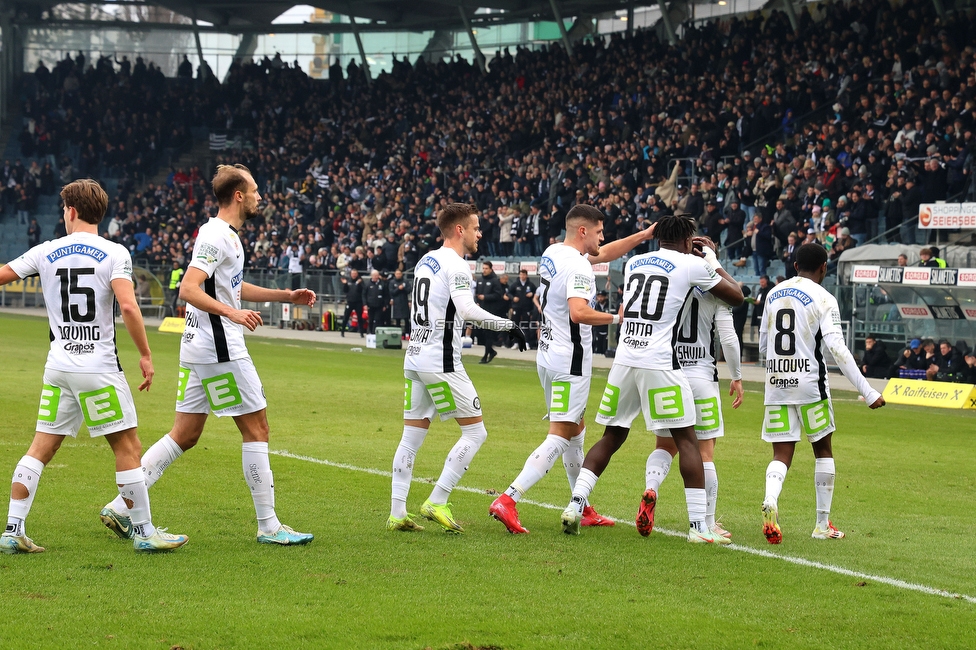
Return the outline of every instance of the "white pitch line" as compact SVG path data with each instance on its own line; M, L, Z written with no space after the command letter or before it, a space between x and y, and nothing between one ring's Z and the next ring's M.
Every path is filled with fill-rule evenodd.
M925 594L965 601L976 605L976 597L948 591L884 576L873 575L799 557L778 554L765 550L732 543L724 548L767 558L774 559L801 566L819 569L837 574L881 583L893 587ZM341 469L392 478L392 472L330 461L292 453L285 450L272 450L270 454ZM520 503L532 505L547 509L561 511L565 508L556 505L521 498ZM491 495L487 490L458 485L455 490L484 495ZM687 535L678 531L655 527L654 532L676 537L684 537ZM634 521L618 519L603 514L606 518L625 525L635 526ZM412 481L416 483L433 484L435 479L414 477Z

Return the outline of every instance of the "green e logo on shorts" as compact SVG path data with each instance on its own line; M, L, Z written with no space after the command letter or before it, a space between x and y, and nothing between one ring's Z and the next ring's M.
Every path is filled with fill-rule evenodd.
M37 419L39 421L52 423L56 421L59 408L61 393L61 389L55 386L44 384L42 388L40 402Z
M87 427L99 426L123 420L123 415L116 390L112 385L99 390L80 393L78 397Z
M185 394L190 374L190 370L188 368L180 367L178 372L177 401L181 402L185 400Z
M605 388L598 411L598 415L611 418L617 415L620 388L612 385L608 383Z
M827 400L822 400L812 404L800 406L801 419L804 431L808 436L818 434L830 425L830 420L829 405Z
M764 427L764 432L772 434L783 433L788 433L790 429L788 405L783 405L777 406L767 405L765 410Z
M404 385L404 411L409 411L411 407L412 403L412 380L406 379Z
M241 404L243 401L235 379L233 373L227 373L202 380L202 385L205 391L212 410L216 411Z
M433 401L438 413L443 413L456 410L456 405L452 390L447 382L442 382L433 384L427 386L428 393Z
M697 421L695 427L695 431L709 431L719 428L720 424L720 412L717 398L712 397L707 399L699 400L695 400L697 415Z
M680 386L670 386L665 388L652 389L648 391L648 398L650 409L652 419L675 419L684 417L684 412L681 388Z
M569 411L571 388L570 382L558 381L553 381L551 388L550 412L565 413Z

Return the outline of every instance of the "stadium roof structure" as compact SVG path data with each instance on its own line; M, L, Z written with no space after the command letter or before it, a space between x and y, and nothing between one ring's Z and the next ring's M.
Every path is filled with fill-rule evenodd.
M121 20L69 20L47 17L47 12L64 0L0 0L0 7L11 16L13 23L31 27L115 27L127 29L149 29L233 33L321 33L456 30L514 23L560 20L565 17L601 15L642 6L665 5L664 0L343 0L301 0L289 2L257 0L74 0L73 4L126 5L164 8L205 24L137 22ZM311 22L295 24L272 24L273 20L296 4L305 4L351 18L351 22ZM711 0L692 0L704 3Z

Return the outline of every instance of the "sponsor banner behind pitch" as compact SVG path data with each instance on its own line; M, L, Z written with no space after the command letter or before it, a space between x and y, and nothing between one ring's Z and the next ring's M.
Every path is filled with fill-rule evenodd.
M851 270L851 279L852 283L875 284L899 284L917 286L976 288L976 268L948 268L883 266L871 265L854 265Z
M976 203L930 203L920 205L919 212L919 228L928 229L976 229Z
M943 408L951 408L976 409L976 385L949 383L893 378L888 383L882 395L887 403L902 404Z

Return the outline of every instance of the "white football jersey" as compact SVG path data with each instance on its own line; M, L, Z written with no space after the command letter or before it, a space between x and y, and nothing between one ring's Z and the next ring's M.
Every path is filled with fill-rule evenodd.
M241 292L243 280L244 251L236 230L225 221L212 217L208 222L199 228L189 267L200 269L208 275L203 287L207 295L235 309L241 309ZM201 364L224 362L249 357L244 338L244 327L227 318L209 313L187 304L186 311L186 326L182 340L180 354L180 362Z
M765 341L766 377L765 404L808 404L829 398L824 337L833 332L842 333L840 314L836 299L825 289L811 280L797 276L775 286L768 294L760 327L760 338Z
M679 364L687 376L710 381L719 381L715 354L717 325L718 321L727 321L731 326L732 320L731 309L729 305L711 294L696 287L692 292L684 311L681 325L678 332L676 350Z
M472 275L467 263L452 248L442 247L425 255L417 264L414 273L411 313L411 334L404 361L404 369L422 372L450 373L463 368L461 360L463 321L452 298L461 294L472 295Z
M677 370L681 368L676 349L683 308L694 287L707 291L719 283L722 279L702 258L668 249L661 250L632 257L625 265L623 319L614 363L632 367L657 370Z
M132 282L132 264L129 252L122 246L91 233L78 232L36 246L8 265L21 278L39 274L49 320L51 345L45 367L52 370L87 373L117 372L122 370L117 356L114 308L115 295L110 283L118 278Z
M590 325L573 323L570 317L568 298L582 298L592 306L596 291L595 287L596 281L592 266L585 256L572 247L564 244L553 244L546 249L539 265L540 285L538 292L542 318L537 357L537 365L551 370L576 376L590 376L592 372L592 329Z

